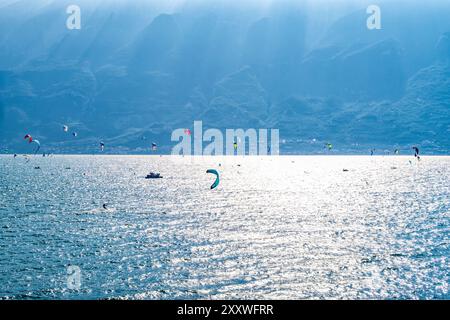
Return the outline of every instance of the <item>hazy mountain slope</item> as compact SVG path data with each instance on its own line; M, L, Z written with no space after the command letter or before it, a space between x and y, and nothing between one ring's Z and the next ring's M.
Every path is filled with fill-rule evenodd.
M332 141L338 152L367 153L370 148L389 149L419 144L426 152L447 153L450 148L449 136L450 80L449 70L450 52L450 4L438 2L405 6L400 4L382 3L382 30L369 31L366 27L365 6L356 3L341 5L331 20L325 8L321 11L318 3L312 11L303 5L272 4L263 8L260 4L238 4L194 2L172 5L155 1L148 2L98 1L82 2L82 30L66 30L66 1L38 1L31 3L20 1L0 3L0 144L12 150L27 151L22 135L29 132L40 139L45 151L90 152L101 139L108 142L110 152L144 152L151 141L158 141L163 151L170 152L170 132L176 128L191 128L194 120L202 120L205 128L279 128L282 141L282 152L303 153L323 153L323 142ZM79 135L75 138L61 131L62 124L67 124ZM314 19L323 23L315 28Z

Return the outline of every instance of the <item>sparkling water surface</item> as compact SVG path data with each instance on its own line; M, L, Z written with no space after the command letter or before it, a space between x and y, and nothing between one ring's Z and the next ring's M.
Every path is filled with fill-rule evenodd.
M423 157L420 163L411 156L362 157L358 156L236 157L108 156L88 156L14 157L7 155L0 158L0 298L9 299L365 299L449 299L450 225L450 157ZM78 266L81 271L80 289L68 288L68 266ZM206 169L217 169L222 177L218 189L209 190L215 176L206 173ZM144 176L151 171L161 172L163 179L145 180Z

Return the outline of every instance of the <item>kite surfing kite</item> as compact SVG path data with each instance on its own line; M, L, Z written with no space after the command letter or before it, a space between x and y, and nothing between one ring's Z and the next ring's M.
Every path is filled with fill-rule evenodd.
M330 143L325 143L324 148L328 148L326 149L331 150L333 147L334 146Z
M77 135L77 132L73 132L72 135L75 137L77 137L78 133Z
M68 128L69 129L67 125L63 125L63 130L64 132L68 132Z
M24 137L24 139L28 141L28 143L32 143L36 144L36 148L34 154L35 154L39 151L40 147L40 143L39 140L37 140L33 139L33 138L30 134L26 134Z
M158 150L157 149L157 145L154 141L152 144L151 150L154 151Z
M419 155L419 151L420 152L418 147L414 146L412 148L414 151L414 155L417 160L420 161L421 159Z
M218 174L217 170L213 169L209 169L205 172L208 173L213 174L217 177L216 178L215 182L211 185L210 189L214 189L218 186L220 181L219 176L219 172Z

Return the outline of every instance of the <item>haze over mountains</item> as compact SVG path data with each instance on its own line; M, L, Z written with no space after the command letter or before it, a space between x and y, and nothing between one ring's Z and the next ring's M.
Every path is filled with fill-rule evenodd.
M106 143L108 152L121 153L149 152L150 141L157 141L161 152L169 152L174 143L170 141L171 131L177 128L192 128L194 120L202 120L204 128L276 128L280 130L281 153L323 153L323 142L332 142L337 153L367 153L373 147L380 153L398 148L409 154L411 145L418 145L427 153L448 154L450 147L450 1L429 1L425 4L408 1L380 1L382 30L368 30L366 8L372 1L341 2L323 1L244 1L239 5L216 1L75 1L81 8L81 30L68 30L66 9L73 1L0 1L0 146L12 152L26 152L29 146L22 139L27 132L38 138L47 152L94 152L101 138ZM76 138L62 132L63 123L79 134Z

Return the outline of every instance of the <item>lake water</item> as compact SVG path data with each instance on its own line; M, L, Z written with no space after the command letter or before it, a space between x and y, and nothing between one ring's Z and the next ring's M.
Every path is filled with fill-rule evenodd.
M236 299L449 299L450 249L450 157L423 157L420 163L411 156L368 157L354 156L242 157L175 158L167 156L77 156L26 157L0 156L0 299ZM221 179L218 189L210 190L215 177L205 171L213 168L219 171ZM69 266L79 267L79 282L73 288ZM143 178L150 171L162 172L163 179L147 180Z

